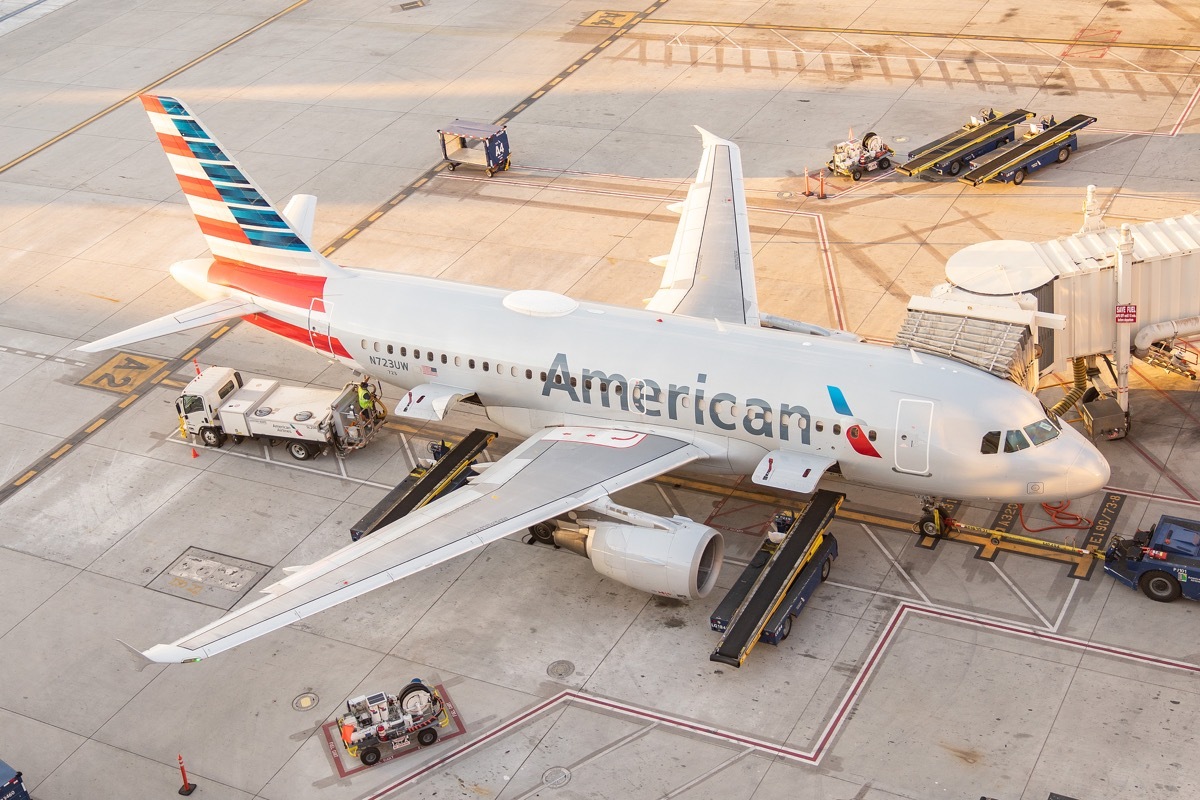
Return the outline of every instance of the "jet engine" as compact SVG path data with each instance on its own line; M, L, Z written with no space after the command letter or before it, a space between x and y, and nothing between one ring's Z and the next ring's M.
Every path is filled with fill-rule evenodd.
M722 535L712 528L684 517L665 518L655 517L656 525L647 526L600 520L559 521L553 535L554 544L590 559L597 572L630 587L658 595L683 599L697 599L705 597L715 585L723 560L724 543Z

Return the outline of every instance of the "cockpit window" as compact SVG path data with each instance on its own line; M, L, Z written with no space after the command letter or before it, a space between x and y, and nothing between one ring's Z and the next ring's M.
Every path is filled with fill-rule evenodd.
M1034 446L1036 446L1056 438L1059 434L1059 430L1053 425L1049 419L1044 419L1024 427L1024 431Z
M1001 431L992 431L985 434L982 440L981 447L981 453L986 454L993 454L998 453L1001 434Z
M1004 451L1006 453L1016 452L1028 448L1029 444L1023 433L1019 430L1011 430L1006 432Z

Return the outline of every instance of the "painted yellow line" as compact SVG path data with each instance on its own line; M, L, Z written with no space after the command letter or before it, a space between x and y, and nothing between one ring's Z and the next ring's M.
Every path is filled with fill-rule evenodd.
M170 374L170 370L164 370L154 377L150 382L155 385L159 384Z
M341 237L344 240L349 240L351 239L360 232L360 228L355 227Z
M210 339L216 340L222 336L230 330L231 330L231 326L225 325L220 328L210 336Z
M323 250L322 253L323 256L328 256L334 252L335 252L336 248L335 246L330 245Z
M52 460L58 458L72 448L73 445L69 443L62 445L62 447L58 450L49 456Z
M163 379L160 383L160 385L166 386L174 388L182 388L187 385L185 382L172 379Z
M89 434L93 432L104 424L108 421L104 418L100 418L87 428L85 429L85 433Z
M376 211L366 218L368 222L373 222L383 216L384 211Z
M37 474L37 470L30 470L14 482L13 486L20 486L29 480Z
M1113 48L1188 51L1200 51L1200 44L1167 44L1144 42L1129 42L1043 37L1029 37L883 29L849 28L706 20L690 20L659 18L648 18L640 21L645 24L655 24L781 31L863 35L872 36L1022 43L1073 46L1084 45Z
M119 404L119 408L126 408L138 399L139 395L135 394L132 394L129 396Z
M569 74L579 69L580 64L573 64L565 71Z
M547 89L540 89L531 96L535 100L540 98L546 93Z
M423 176L416 181L412 185L413 189L418 188L429 180Z
M555 86L563 80L563 76L559 76L552 79L547 85L551 87Z
M182 360L189 361L195 358L199 354L201 349L198 347L194 348L182 357Z
M196 65L217 54L294 10L308 3L310 0L299 0L259 23L195 58L164 76L140 88L49 140L17 157L0 167L0 174L5 172L110 113L137 97L154 89Z
M513 113L519 113L528 107L528 103L522 103L513 109Z

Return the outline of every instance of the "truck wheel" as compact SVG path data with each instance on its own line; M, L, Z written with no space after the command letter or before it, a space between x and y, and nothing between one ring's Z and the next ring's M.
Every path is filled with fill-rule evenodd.
M1069 147L1063 147L1058 151L1056 159L1059 164L1065 162L1069 159L1071 151Z
M293 441L289 443L287 448L290 455L294 458L301 461L310 460L316 455L318 451L316 447L306 442Z
M377 747L369 747L360 751L360 761L367 766L371 766L379 762L382 755Z
M883 157L878 162L878 168L883 171L887 170L892 166L889 158Z
M948 167L948 171L951 176L957 176L961 171L964 163L960 160L954 160Z
M1153 570L1143 574L1139 580L1139 585L1144 594L1151 599L1160 602L1172 602L1181 596L1181 586L1175 577L1163 571Z
M432 745L438 740L438 734L436 730L432 728L425 728L417 733L417 741L419 745L423 747Z
M831 569L831 558L826 558L821 568L820 578L822 582L828 579Z
M1027 174L1026 170L1023 168L1017 171L1013 176L1012 181L1014 185L1021 185L1024 181Z
M789 614L784 620L781 631L780 641L786 640L791 634L793 617Z
M399 695L398 704L403 711L415 717L431 707L433 700L433 693L431 689L422 683L409 683Z
M858 181L862 178L862 173L861 169L855 168L852 169L850 174L853 181Z
M209 447L220 448L225 440L225 434L221 431L215 428L209 427L205 427L200 430L200 437L204 445Z

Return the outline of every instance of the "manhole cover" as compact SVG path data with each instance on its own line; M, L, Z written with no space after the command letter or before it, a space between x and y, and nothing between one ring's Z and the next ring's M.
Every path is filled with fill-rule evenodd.
M777 197L780 199L789 199L794 197L794 193L790 191L782 191L777 193Z
M557 678L566 678L574 673L575 667L573 663L567 660L558 660L551 663L547 669L547 673L550 677Z
M319 701L318 695L312 692L306 692L297 696L292 703L292 707L298 711L308 711L315 707Z
M552 767L543 773L542 778L542 783L546 786L552 788L559 788L564 786L571 780L571 773L566 767Z

